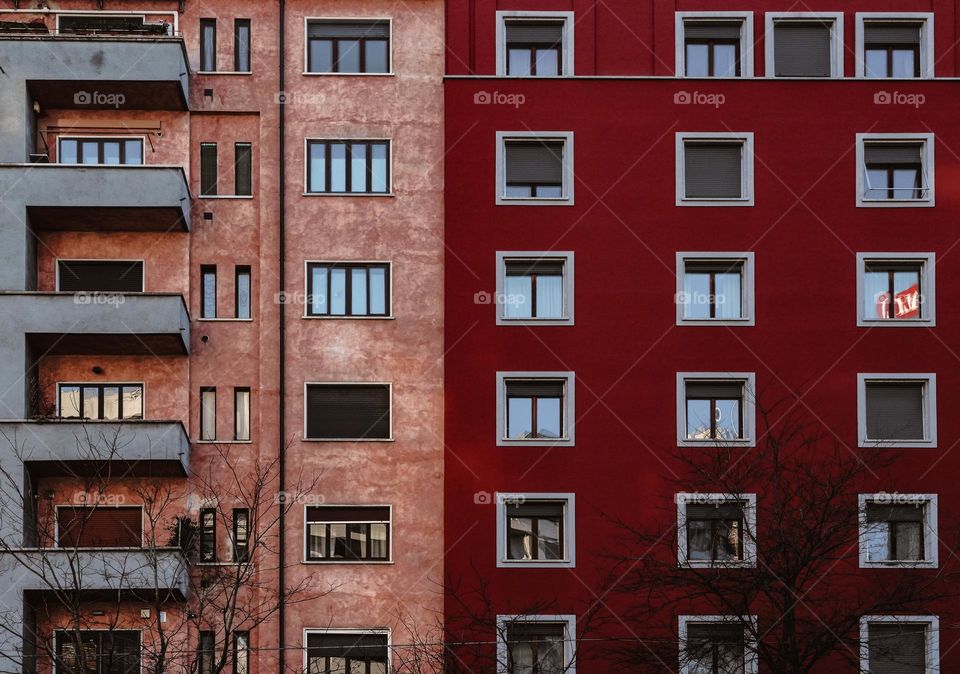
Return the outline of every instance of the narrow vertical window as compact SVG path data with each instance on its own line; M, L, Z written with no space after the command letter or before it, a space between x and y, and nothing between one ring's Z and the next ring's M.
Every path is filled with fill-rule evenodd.
M201 389L200 424L200 440L216 440L216 389L212 387L206 387Z
M201 268L201 318L216 318L217 314L217 276L216 267L212 265L203 265Z
M252 196L252 147L251 143L243 142L235 144L235 195L240 196Z
M235 19L234 24L234 70L237 72L251 72L250 51L251 21L247 19Z
M201 19L200 24L200 72L216 72L217 68L216 63L216 19Z
M244 508L233 510L233 530L232 534L233 546L233 561L237 563L246 563L249 559L249 541L250 513L248 509Z
M239 319L249 319L251 316L251 271L249 266L237 266L235 273L235 316Z
M198 674L214 674L215 646L215 635L213 631L202 631L199 633L198 650Z
M200 192L201 196L214 196L218 194L217 177L217 147L216 143L201 143L200 154Z
M250 640L250 636L249 632L243 631L234 631L233 655L234 667L234 674L249 674Z
M235 440L244 441L250 440L250 389L245 387L243 388L235 388Z
M200 561L210 563L216 561L216 510L208 507L200 510L200 532L199 547Z

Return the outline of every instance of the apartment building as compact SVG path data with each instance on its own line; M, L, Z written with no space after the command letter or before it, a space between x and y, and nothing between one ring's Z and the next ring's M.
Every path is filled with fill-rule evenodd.
M442 3L418 0L412 3L96 2L25 3L15 0L0 5L0 234L3 253L0 423L3 491L0 573L4 585L0 672L147 672L160 667L194 672L387 671L397 646L414 642L411 631L432 629L442 605L442 405Z
M954 178L960 144L953 118L959 15L947 2L739 3L573 2L467 2L447 4L446 157L446 372L446 439L445 532L447 584L459 590L445 602L449 645L484 672L904 672L924 674L959 670L953 592L895 601L896 591L952 577L956 422L951 412L957 374L952 298L957 296ZM784 525L804 520L803 507L783 509L785 483L802 477L814 486L837 484L836 466L855 465L828 518L846 523L829 546L815 547L816 592L788 594L795 578L773 578L790 549L812 543L810 528L785 541ZM722 479L743 462L760 464L784 429L785 409L816 433L780 446L791 473L756 474L731 491ZM821 638L837 646L811 660L778 661L798 632L811 649ZM637 577L657 558L663 575ZM818 616L817 596L837 610ZM721 459L716 473L690 471ZM765 593L779 584L785 604ZM795 455L815 457L798 467Z

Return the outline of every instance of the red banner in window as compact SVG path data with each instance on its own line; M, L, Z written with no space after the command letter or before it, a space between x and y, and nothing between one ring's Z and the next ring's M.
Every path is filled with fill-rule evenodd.
M919 285L916 284L894 295L893 300L893 318L899 319L920 318L920 302ZM877 318L890 318L890 294L885 292L878 295L876 299Z

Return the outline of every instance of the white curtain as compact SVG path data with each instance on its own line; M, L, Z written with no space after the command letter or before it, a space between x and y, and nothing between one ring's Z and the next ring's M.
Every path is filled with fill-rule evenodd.
M537 310L538 318L561 318L563 314L563 280L562 276L538 276L537 281Z

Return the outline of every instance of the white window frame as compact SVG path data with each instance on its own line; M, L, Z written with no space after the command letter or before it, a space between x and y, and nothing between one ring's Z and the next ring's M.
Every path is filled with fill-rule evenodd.
M755 326L755 252L682 251L676 253L676 326ZM705 262L709 261L738 263L742 264L741 285L741 318L729 319L724 318L706 319L685 319L684 310L685 304L683 300L686 296L685 280L686 264L688 262Z
M369 634L386 636L387 663L387 670L388 674L393 671L392 656L393 651L392 640L392 630L388 628L331 628L304 628L302 636L303 652L303 672L308 672L308 656L307 639L310 634L330 634L363 635Z
M933 133L856 133L856 207L888 208L923 207L935 207L935 137ZM865 199L865 144L874 142L922 142L922 171L928 186L926 198L917 199Z
M858 431L858 447L900 448L923 447L936 448L937 441L936 373L857 373L857 409ZM866 438L866 382L885 382L918 382L924 384L923 395L923 407L927 438L922 440L877 440Z
M395 413L394 402L394 386L392 381L360 381L356 380L340 381L322 380L318 381L305 381L303 387L303 413L302 442L331 443L376 443L391 442L395 441L394 432ZM388 387L389 397L390 426L389 437L385 438L311 438L307 436L307 392L310 386L330 386L328 385L347 386L370 385L380 385Z
M697 493L681 492L676 495L678 536L678 566L690 568L755 568L757 563L756 494L752 493L735 494L713 493ZM745 526L743 545L743 559L725 562L715 562L707 560L688 560L687 555L687 524L686 505L722 505L727 503L738 503L743 505Z
M757 631L757 616L711 615L679 615L678 620L678 632L680 651L680 674L693 674L693 670L686 660L686 648L688 624L719 623L732 623L744 626L744 674L757 674L758 670L757 644L755 635ZM751 627L747 629L747 622Z
M870 672L869 655L869 625L873 623L887 623L922 624L926 626L926 674L940 674L939 619L937 615L863 615L860 620L860 672Z
M755 206L754 178L754 132L677 132L675 136L676 174L676 206ZM685 143L688 141L731 143L731 141L742 143L743 148L741 158L741 198L687 198L685 190Z
M394 31L393 18L388 16L305 16L303 27L303 66L302 75L307 76L346 77L388 77L394 75ZM343 73L339 72L325 73L309 71L309 44L308 31L310 22L325 22L323 21L336 22L388 22L388 49L389 71L384 73Z
M554 492L521 493L515 492L497 492L495 496L496 508L496 533L497 537L496 552L496 568L576 568L575 511L575 494L571 492L566 493ZM507 543L506 539L508 530L506 505L518 501L522 503L544 501L565 501L563 526L564 546L564 558L559 560L512 560L507 558Z
M500 205L553 206L574 206L574 133L570 131L497 131L496 135L495 204ZM564 145L563 156L563 175L562 196L558 198L542 197L505 197L506 186L505 143L512 140L527 140L562 141Z
M859 568L938 568L938 494L907 494L882 492L880 493L862 493L858 495L859 551ZM866 514L867 503L876 503L886 505L913 505L923 507L924 541L924 559L915 561L895 560L885 560L871 561L865 544L867 523Z
M687 22L692 23L732 22L740 20L741 26L740 45L739 49L740 57L740 75L727 78L719 76L711 77L706 79L742 79L754 77L754 13L750 11L678 11L675 15L675 76L679 78L687 78L686 71L685 27Z
M496 292L494 300L496 307L496 324L510 326L574 326L574 251L496 251ZM505 289L506 281L506 262L517 260L542 260L563 260L564 265L563 282L563 297L564 305L562 318L506 318L505 307L508 300Z
M752 447L756 445L756 389L755 372L677 372L677 447L703 447L736 446ZM713 380L725 382L743 382L743 398L742 402L743 432L743 439L722 441L714 440L690 440L686 438L686 382L705 381Z
M395 563L393 551L394 535L394 516L393 505L388 503L331 503L324 501L319 503L305 504L303 510L303 530L302 563L307 564L334 565L391 565ZM309 524L314 523L307 519L308 511L311 507L387 508L389 513L388 530L388 558L384 560L354 560L332 559L311 559L306 555L309 542ZM330 522L328 519L321 522Z
M563 21L561 67L559 76L536 76L536 79L543 78L570 77L574 76L574 30L575 26L574 11L519 11L496 11L496 77L525 77L507 75L507 69L505 31L506 20L512 20L547 21L552 22Z
M571 371L497 371L496 376L496 400L497 404L496 421L496 446L510 447L512 446L571 447L575 446L575 373ZM560 438L529 439L519 440L507 438L506 382L514 379L564 379L566 383L564 400L561 407L563 416L564 436Z
M765 12L765 74L766 78L804 80L840 79L844 77L844 12ZM813 77L785 77L777 78L775 74L775 48L774 23L781 21L797 21L802 22L811 20L832 21L831 32L831 74L829 78Z
M930 12L857 12L855 16L855 77L860 78L866 78L864 29L865 23L888 21L892 23L921 23L920 34L919 56L921 60L920 67L920 79L932 79L934 75L935 56L934 51L934 13ZM877 81L913 81L918 78L909 78L905 80L890 78L868 78Z
M497 674L509 674L508 665L509 657L506 636L508 623L561 623L565 624L564 649L564 674L576 674L576 657L576 616L572 614L519 614L517 615L497 615L496 619L497 639Z
M857 327L934 327L936 323L935 253L883 252L856 253L857 275ZM922 265L920 283L923 290L922 294L921 317L913 319L882 319L876 318L868 319L864 314L865 286L865 267L868 262L916 262Z

